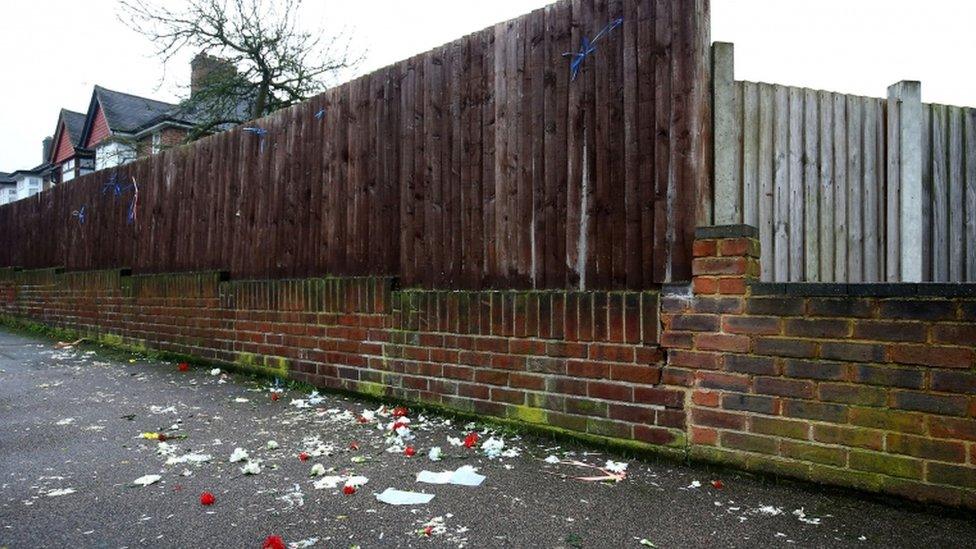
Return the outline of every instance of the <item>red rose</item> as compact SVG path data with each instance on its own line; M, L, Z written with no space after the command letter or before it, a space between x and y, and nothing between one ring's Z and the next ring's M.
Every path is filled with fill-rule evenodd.
M270 535L265 539L261 549L286 549L286 546L283 540L280 536Z
M473 433L468 434L464 440L463 445L467 448L471 448L476 445L478 441L478 437L477 433L471 432Z
M358 442L354 441L351 444L350 442L349 449L352 450L359 450L360 448Z
M158 433L157 440L157 441L161 442L165 442L168 438L164 433Z
M279 393L275 392L272 392L271 395L271 399L272 401L276 401L280 399Z
M356 493L356 488L353 486L349 485L345 485L343 488L343 494L348 495L352 495Z
M399 406L392 409L392 414L394 418L404 417L404 416L408 415L409 411L406 407Z
M395 433L399 428L403 427L407 427L407 423L399 421L398 421L393 424L392 429Z
M716 489L720 490L724 488L724 483L720 480L711 480L711 485Z
M211 505L215 503L215 496L211 493L206 491L201 494L200 499L200 504L207 506Z
M304 462L308 460L310 456L307 452L301 452L298 456L299 460L303 462Z
M411 446L407 446L404 451L404 454L408 457L412 457L416 454L416 450Z
M433 526L426 526L423 531L424 536L432 536L433 532Z
M182 362L178 364L178 370L181 372L186 372L189 370L189 366L187 362Z

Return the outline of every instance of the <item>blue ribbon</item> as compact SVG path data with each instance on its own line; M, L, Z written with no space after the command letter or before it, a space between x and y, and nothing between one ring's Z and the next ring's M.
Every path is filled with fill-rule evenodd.
M259 152L263 152L264 144L264 139L268 132L267 130L259 127L255 127L246 127L242 128L242 132L243 131L251 133L259 138Z
M82 205L78 210L73 211L71 215L77 218L80 225L84 225L86 218L86 206Z
M323 119L326 113L326 109L324 107L315 113L314 117L319 120Z
M132 186L130 185L125 185L118 180L118 173L113 171L109 177L109 180L102 186L102 195L112 190L115 197L119 197Z
M566 52L562 55L572 57L570 62L571 80L575 80L581 69L584 60L588 56L596 51L595 43L605 35L623 24L623 18L617 18L609 23L599 32L594 37L592 41L584 36L582 39L580 48L578 52Z

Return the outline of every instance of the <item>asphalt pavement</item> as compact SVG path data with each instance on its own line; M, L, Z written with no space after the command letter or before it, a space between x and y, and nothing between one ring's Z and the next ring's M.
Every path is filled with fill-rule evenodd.
M58 350L54 341L0 332L0 548L81 547L261 547L267 536L278 535L291 547L926 547L972 547L976 542L976 517L958 511L938 510L800 483L777 482L740 473L611 454L602 449L479 425L409 410L406 436L391 435L392 408L333 394L309 400L310 393L291 388L272 400L274 386L268 381L200 367L181 372L176 364L103 352L87 345ZM467 464L486 477L479 486L419 483L415 477L419 471L449 472ZM435 495L428 504L396 506L378 501L376 495L389 488ZM606 476L608 460L628 464L622 481L585 481L574 477ZM473 431L479 436L472 448L454 445ZM248 459L230 462L236 448L247 451ZM152 474L160 478L144 487L133 482ZM500 440L502 456L490 457L486 452ZM213 493L214 505L201 505L202 492ZM439 446L443 459L432 462L429 451ZM354 478L355 494L343 493L350 476ZM144 433L163 433L163 442L142 437ZM259 474L242 473L248 462ZM417 451L411 458L404 454L406 445Z

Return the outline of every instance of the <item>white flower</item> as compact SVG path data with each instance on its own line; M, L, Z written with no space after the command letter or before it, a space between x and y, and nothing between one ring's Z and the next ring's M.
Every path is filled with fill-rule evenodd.
M216 376L220 375L221 371L220 368L215 368L211 370L210 371L210 375L215 376Z
M504 447L504 442L501 438L491 437L483 443L481 447L485 454L490 459L497 457L501 454Z
M269 440L266 445L269 450L274 450L279 448L279 444L274 440Z
M244 461L248 459L249 455L247 451L243 449L238 447L233 452L230 457L230 461L231 463Z
M255 460L253 461L249 461L243 466L241 470L243 474L248 475L258 475L261 471L261 460Z
M325 474L325 469L322 464L316 463L311 468L310 476L321 476Z
M549 455L544 461L547 463L552 464L557 464L561 461L560 460L557 456L553 455Z
M428 456L431 461L440 461L442 458L442 451L440 447L434 447L430 449Z
M463 441L459 438L453 437L447 437L447 440L450 445L459 447L463 445Z
M623 473L627 470L628 463L622 462L616 462L608 459L604 467L607 471L618 474Z

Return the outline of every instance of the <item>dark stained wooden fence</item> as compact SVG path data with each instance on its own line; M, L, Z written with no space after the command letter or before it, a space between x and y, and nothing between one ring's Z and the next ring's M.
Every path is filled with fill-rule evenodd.
M226 269L235 277L284 277L320 275L398 275L405 286L452 288L640 288L689 277L691 241L695 222L710 217L709 156L711 148L708 0L564 1L366 75L250 125L267 131L263 138L242 127L117 168L119 180L138 183L137 220L126 222L131 190L120 196L102 190L113 171L97 172L0 209L0 265L28 268L62 266L70 270L128 267L139 273ZM592 37L618 16L625 22L599 40L574 81L565 52L578 51L583 36ZM85 207L85 223L71 213Z

